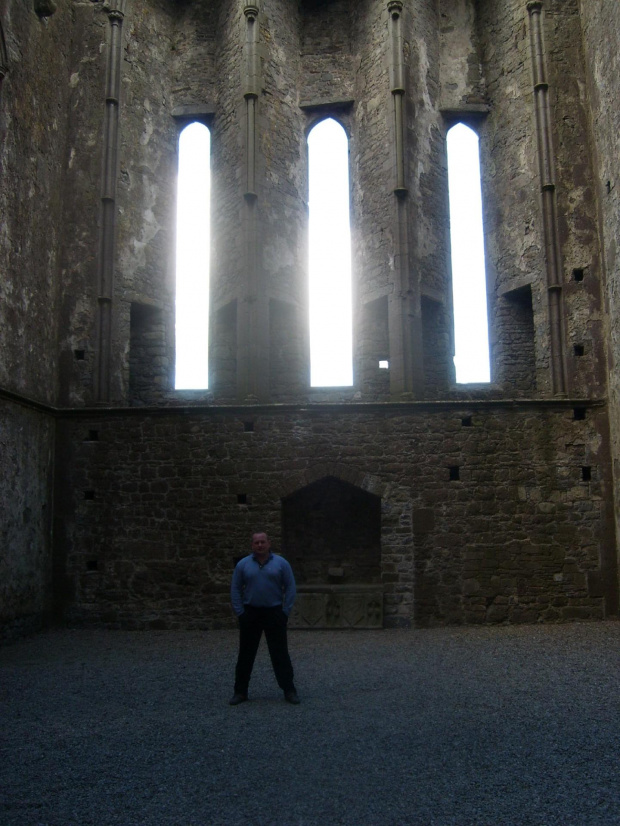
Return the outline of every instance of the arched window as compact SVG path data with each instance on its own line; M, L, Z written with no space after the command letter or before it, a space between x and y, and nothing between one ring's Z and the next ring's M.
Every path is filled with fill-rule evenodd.
M208 389L208 328L209 304L210 212L210 133L208 128L201 123L195 122L183 129L179 139L179 155L177 201L176 264L176 344L175 389Z
M352 386L352 319L348 139L343 127L332 118L319 122L308 134L309 176L309 279L311 386Z
M450 129L447 136L451 249L455 340L455 357L456 379L458 383L490 382L490 373L485 264L478 135L470 128L460 123Z

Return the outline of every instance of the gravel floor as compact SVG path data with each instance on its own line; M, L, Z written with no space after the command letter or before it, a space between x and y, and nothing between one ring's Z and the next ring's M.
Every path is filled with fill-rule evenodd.
M272 676L264 642L257 658L249 703L229 708L237 638L234 632L155 632L53 631L0 649L0 823L4 826L134 825L211 826L233 824L311 826L315 824L534 825L620 824L619 699L620 623L370 632L291 632L291 649L302 705L285 704Z

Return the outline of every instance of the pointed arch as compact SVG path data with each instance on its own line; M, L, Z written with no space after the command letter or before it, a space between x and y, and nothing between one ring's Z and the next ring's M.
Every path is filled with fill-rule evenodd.
M315 124L308 134L309 206L309 287L310 323L311 386L350 386L353 382L352 359L352 317L351 258L348 137L342 125L329 116Z
M488 332L487 297L479 151L478 133L460 121L447 132L448 178L450 209L450 231L455 341L455 363L457 383L486 383L490 381L490 368Z

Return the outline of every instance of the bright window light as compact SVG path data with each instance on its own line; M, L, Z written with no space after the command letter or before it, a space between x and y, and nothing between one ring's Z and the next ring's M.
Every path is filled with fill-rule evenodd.
M490 371L485 263L478 137L473 130L462 124L458 124L449 130L447 138L450 214L450 223L455 339L455 358L456 379L458 383L481 383L490 381Z
M343 127L332 119L325 119L313 128L308 137L309 167L309 286L310 320L311 384L315 387L352 385L352 329L351 262L348 139Z
M208 389L208 338L209 292L210 224L210 133L207 127L199 123L192 123L183 130L179 139L179 152L177 208L176 261L176 346L175 389Z

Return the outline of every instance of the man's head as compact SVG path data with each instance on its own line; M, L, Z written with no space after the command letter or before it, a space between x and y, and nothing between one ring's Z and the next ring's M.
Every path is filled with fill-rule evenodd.
M266 559L270 551L271 544L266 533L261 531L262 532L257 532L252 535L252 552L260 559Z

